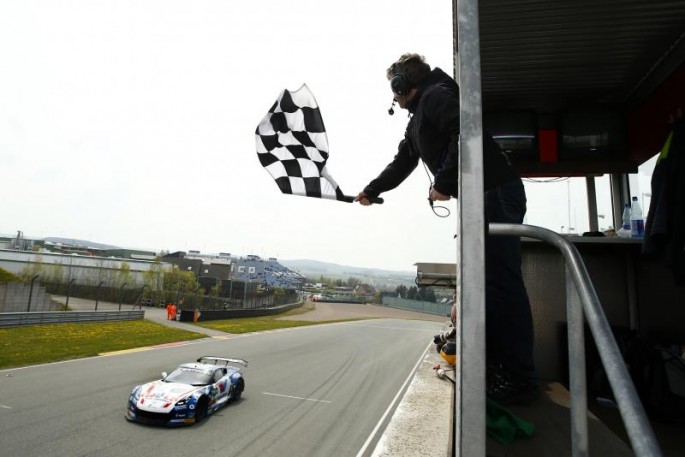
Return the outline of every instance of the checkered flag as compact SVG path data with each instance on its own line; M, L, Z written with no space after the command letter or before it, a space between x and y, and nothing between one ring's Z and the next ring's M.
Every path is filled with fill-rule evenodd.
M286 90L282 91L277 100L256 128L256 147L259 159L262 165L272 176L283 193L311 197L332 199L349 202L353 201L353 197L345 196L327 171L326 164L329 155L327 137L320 111L313 95L305 84L293 92Z

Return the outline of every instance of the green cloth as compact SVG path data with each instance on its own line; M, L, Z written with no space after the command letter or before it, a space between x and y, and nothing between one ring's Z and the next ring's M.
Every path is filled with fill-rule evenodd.
M518 437L530 438L534 431L535 427L533 423L520 418L498 403L488 398L486 400L486 428L488 435L500 443L504 444L508 444Z

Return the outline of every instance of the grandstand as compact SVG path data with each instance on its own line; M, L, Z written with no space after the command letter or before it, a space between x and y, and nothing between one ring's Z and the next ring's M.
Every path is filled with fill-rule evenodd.
M255 255L248 255L245 257L232 257L232 266L231 279L237 281L253 281L264 282L267 288L300 289L305 279L301 274L287 268L278 262L276 258L263 259Z

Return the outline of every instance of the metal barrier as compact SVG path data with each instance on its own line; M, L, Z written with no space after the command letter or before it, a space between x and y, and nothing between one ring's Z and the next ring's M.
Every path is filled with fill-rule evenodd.
M272 307L250 308L243 308L220 310L180 309L180 316L179 320L182 322L195 322L195 311L199 312L198 318L197 322L228 319L252 317L271 316L280 314L303 305L303 301Z
M572 456L588 456L587 396L585 371L584 320L585 315L615 397L634 452L640 456L662 456L661 451L636 391L586 268L578 251L570 241L555 232L539 227L526 225L491 223L488 228L491 235L503 235L524 236L544 241L559 249L566 261L566 277L571 413ZM485 411L474 411L470 413L483 415Z
M618 405L632 448L636 455L660 457L662 453L634 386L586 268L578 251L570 241L555 232L539 227L527 225L490 223L488 234L502 236L523 236L544 241L559 249L566 262L566 283L571 409L571 444L573 457L589 455L588 436L584 328L584 315L587 321ZM485 442L467 445L458 441L455 446L455 455L480 456L485 455ZM485 423L485 408L464 408L454 412L475 423ZM471 392L472 385L459 384L463 391L458 393L462 396L483 395L485 379L477 384L478 392ZM444 274L423 273L423 279L446 279Z
M144 311L140 310L132 310L130 311L82 311L60 312L22 312L0 313L0 328L4 328L45 324L67 323L100 322L111 321L140 320L144 318Z
M413 300L390 296L382 296L382 305L387 307L406 310L441 316L449 317L452 306L452 302L446 303L436 303Z

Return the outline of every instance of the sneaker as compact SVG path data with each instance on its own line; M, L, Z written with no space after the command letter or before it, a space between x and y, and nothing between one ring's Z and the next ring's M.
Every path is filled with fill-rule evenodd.
M530 381L518 381L513 379L502 367L496 370L492 370L487 373L487 397L502 405L528 405L537 399L539 395L538 384Z

